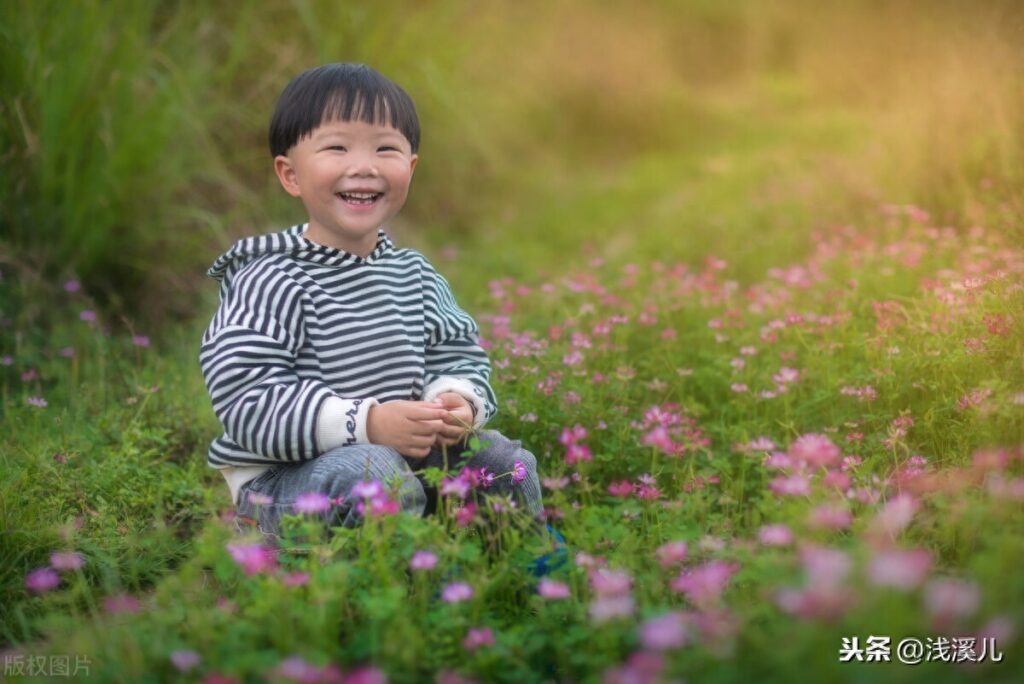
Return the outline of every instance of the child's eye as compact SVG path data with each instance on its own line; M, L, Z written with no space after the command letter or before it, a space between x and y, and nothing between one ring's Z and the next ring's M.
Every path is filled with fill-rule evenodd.
M392 150L397 151L397 148L389 146L384 147L378 148L381 150Z
M327 149L334 150L340 150L344 151L346 149L342 146L332 146Z

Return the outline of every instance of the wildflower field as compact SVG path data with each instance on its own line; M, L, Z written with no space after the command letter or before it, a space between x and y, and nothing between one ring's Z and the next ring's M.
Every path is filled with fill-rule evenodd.
M373 682L1013 682L1024 677L1024 64L1024 16L1013 2L951 3L705 3L527 3L487 8L457 2L404 2L380 11L325 3L202 3L22 4L0 10L4 40L0 151L4 153L0 246L0 681ZM487 496L487 478L466 468L430 472L441 492L438 514L423 519L396 512L384 482L356 492L366 520L360 529L326 528L316 517L337 502L308 498L276 545L236 522L223 477L206 465L206 447L219 430L198 366L199 339L217 302L204 268L234 237L279 229L306 219L273 185L263 137L273 99L293 73L314 62L366 61L406 86L419 107L426 139L407 208L389 235L426 253L479 324L500 411L488 426L520 441L537 456L547 521L566 541L528 534L513 500ZM546 553L555 561L542 577L527 568Z

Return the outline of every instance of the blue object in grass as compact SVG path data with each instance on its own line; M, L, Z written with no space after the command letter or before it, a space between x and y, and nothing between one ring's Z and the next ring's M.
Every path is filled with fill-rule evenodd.
M566 546L564 537L554 528L550 524L546 524L546 528L551 536L555 539L555 550L552 552L539 557L530 562L527 567L528 571L535 577L541 577L547 575L552 571L561 567L565 564L568 559L568 550Z

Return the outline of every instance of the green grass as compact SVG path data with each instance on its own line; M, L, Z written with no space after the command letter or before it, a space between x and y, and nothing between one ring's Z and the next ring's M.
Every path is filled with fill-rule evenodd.
M28 5L3 14L5 101L0 142L25 173L2 187L0 273L0 411L0 659L36 654L88 655L98 681L199 680L219 672L241 681L288 680L274 670L289 656L346 671L373 664L395 682L432 680L444 670L486 681L599 681L642 649L641 625L672 610L689 620L688 645L663 652L663 680L758 681L957 681L1019 678L1024 585L1020 582L1024 421L1019 124L1022 98L1000 2L967 12L944 2L919 32L904 36L898 65L883 60L893 18L918 16L910 4L813 10L809 3L652 5L646 10L536 5L486 11L454 3L400 5L376 14L328 4L192 4ZM217 303L202 269L234 235L256 233L303 219L268 178L262 130L275 94L298 67L325 59L361 59L376 65L412 91L428 132L409 206L393 233L429 255L488 339L501 411L490 425L531 448L544 478L579 477L543 498L572 547L631 575L635 614L600 624L589 615L596 593L588 567L573 561L552 576L572 591L567 601L544 601L522 566L545 549L503 517L495 530L458 527L449 513L422 520L390 516L330 536L296 519L281 571L309 573L306 585L286 587L278 573L244 575L225 547L238 542L223 477L205 465L205 448L218 431L197 364L200 334ZM840 637L974 635L996 619L1012 625L997 641L1007 658L975 674L947 663L837 663ZM779 473L739 446L766 436L783 452L809 432L825 435L851 458L849 495L815 477L808 496L780 496L771 490ZM928 579L907 590L873 586L868 569L881 548L874 520L900 489L912 493L920 508L888 546L931 553ZM815 545L845 551L852 567L838 583L850 601L829 617L792 616L780 607L779 591L806 587L802 551ZM928 615L925 584L944 577L964 578L980 591L978 610L943 625ZM642 443L644 414L655 404L685 417L694 448L674 457ZM674 578L714 560L738 564L721 595L705 605L670 588ZM77 550L86 562L48 593L29 593L24 578L59 550ZM456 563L476 594L457 606L431 601ZM568 465L559 435L579 423L594 460ZM612 496L608 485L655 476L659 499ZM689 543L684 565L663 569L654 552L673 539ZM798 544L775 549L757 541L767 524L787 524ZM822 504L849 510L850 526L832 530L813 523ZM461 645L469 628L490 626L497 642L470 653ZM439 553L438 570L411 574L408 558L423 547ZM191 674L180 675L168 658L184 648L202 657ZM912 77L950 53L961 61L929 82ZM800 371L784 393L765 399L783 367ZM1002 449L1009 462L999 467L974 463L979 452ZM136 596L139 612L112 610L108 599ZM534 15L510 42L507 25L520 12ZM867 386L877 397L865 402L842 390ZM957 27L986 27L983 44ZM72 275L86 284L82 293L62 289ZM905 435L893 423L903 415L914 419Z

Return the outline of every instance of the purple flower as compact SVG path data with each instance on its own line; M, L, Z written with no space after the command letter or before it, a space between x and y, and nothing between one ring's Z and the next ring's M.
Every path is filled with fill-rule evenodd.
M515 461L513 468L513 479L512 477L513 484L517 484L527 478L527 470L525 465L520 461Z
M25 579L25 584L28 589L35 593L43 593L52 589L58 586L60 582L59 576L51 568L43 567L30 572Z
M66 292L72 293L77 292L81 289L81 285L79 281L73 279L65 282L63 286Z
M132 338L133 345L140 347L150 347L150 340L148 336L140 335L134 335Z
M429 551L418 551L413 554L409 565L412 570L429 570L435 567L438 561L438 557L433 553Z
M28 405L40 408L44 408L48 406L48 402L44 398L40 397L27 397L26 402Z
M302 493L297 497L293 505L294 510L298 513L318 513L330 510L332 505L330 497L322 493L316 492Z
M175 651L170 654L169 658L174 667L180 672L187 672L197 666L200 662L200 656L194 651L185 649Z
M35 368L29 368L20 375L22 382L30 382L39 379L39 375Z
M65 358L73 358L75 355L75 349L69 346L61 349L60 355Z
M84 566L84 558L78 552L56 552L50 555L50 563L52 568L56 570L77 570Z
M442 592L442 599L448 603L456 603L468 600L473 596L473 589L469 584L462 582L456 582L446 585Z
M0 365L7 366L11 366L13 363L13 358L9 355L5 355L0 358Z
M85 309L81 311L79 317L81 321L90 322L95 322L97 319L96 313L92 310Z

